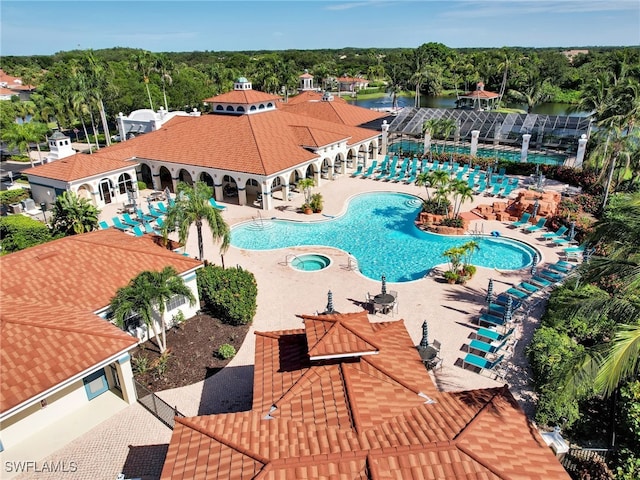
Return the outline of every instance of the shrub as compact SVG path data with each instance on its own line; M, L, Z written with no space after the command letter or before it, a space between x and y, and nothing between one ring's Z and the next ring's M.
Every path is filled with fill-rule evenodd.
M205 303L206 307L211 313L222 321L233 325L250 324L255 315L257 307L257 284L253 274L239 267L226 269L212 264L197 271L197 281L200 297Z
M221 358L226 360L229 359L233 358L236 354L236 349L232 346L234 345L227 344L223 344L218 348L217 355Z
M459 217L455 217L457 218L444 218L441 223L441 224L445 226L457 228L461 228L464 226L463 219Z
M29 192L24 189L21 188L17 189L8 190L0 192L0 204L7 206L11 204L17 203L29 197Z
M146 373L149 369L149 359L145 356L137 356L132 358L133 368L134 373L138 374L142 374Z
M51 241L53 238L47 226L41 222L22 215L13 215L0 218L0 241L3 253L9 253L21 250L33 246Z
M142 181L137 181L137 186L139 191L141 190L145 190L147 187L146 183Z
M438 215L447 215L450 207L450 202L445 199L440 200L440 202L434 199L424 200L422 210L423 212Z

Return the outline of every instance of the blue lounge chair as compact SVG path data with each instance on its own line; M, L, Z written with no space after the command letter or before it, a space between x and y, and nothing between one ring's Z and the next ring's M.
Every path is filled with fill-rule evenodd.
M515 184L511 183L509 183L505 186L503 191L501 192L499 196L503 198L508 198L514 190L518 188L518 185L517 180Z
M525 212L519 220L510 224L510 226L517 228L528 224L531 216L531 214L527 212Z
M351 177L356 177L362 174L363 172L363 164L359 164L357 168L351 175Z
M156 224L159 229L163 229L165 225L163 218L159 218L157 219L156 220Z
M515 331L515 327L511 327L507 332L501 333L494 329L481 327L474 334L476 339L487 339L493 342L500 342L504 339L508 337Z
M378 180L382 178L388 174L389 158L385 157L379 169L379 174L374 179Z
M559 261L558 263L552 264L547 267L548 268L557 272L562 273L567 273L574 269L576 265L568 262Z
M555 282L560 282L564 279L566 275L555 272L545 269L540 272L540 276L546 278Z
M491 302L490 304L489 302L487 309L489 314L494 314L498 316L503 316L505 311L506 306L495 303Z
M490 354L494 354L500 351L506 344L509 339L510 338L506 337L501 340L502 341L489 343L481 340L475 339L471 340L469 344L469 350L476 350L481 352Z
M439 162L438 160L434 160L432 163L431 167L430 165L430 170L432 170L434 171L439 169Z
M372 175L377 165L377 160L373 160L371 164L367 170L362 176L362 178L367 178Z
M475 191L474 193L479 194L483 193L486 189L486 183L484 179L481 179L477 187L476 186Z
M141 223L136 221L127 213L123 213L122 215L123 223L131 227L133 227L137 226Z
M404 179L404 183L409 184L413 183L417 176L418 159L414 158L411 163L411 168L409 173Z
M123 231L129 231L132 226L125 224L118 216L112 218L112 222L115 228L116 228Z
M154 234L158 233L156 231L151 224L151 223L144 222L142 225L142 226L144 233L150 234Z
M565 245L571 243L573 240L570 238L566 236L562 236L562 237L552 239L553 243L556 245Z
M563 236L568 229L566 226L562 226L559 228L554 232L547 232L542 234L541 237L549 240Z
M469 169L469 165L467 164L465 164L462 168L462 169L457 172L456 177L457 180L462 180L463 176L467 173Z
M479 318L479 322L482 323L487 323L491 325L500 326L504 326L505 322L503 318L493 315L486 313L482 314Z
M225 210L226 208L227 207L217 204L217 203L213 197L209 199L209 202L212 207L219 210Z
M531 294L538 292L541 288L538 286L524 281L520 283L514 288L521 290L526 293Z
M149 214L157 219L158 218L164 217L165 213L157 209L152 205L154 204L149 204Z
M135 235L135 236L139 237L144 235L144 233L140 225L133 227L133 232Z
M137 218L144 223L145 222L149 222L155 220L156 217L149 215L144 214L144 213L139 207L136 211Z
M506 294L521 300L528 298L531 295L528 293L526 293L516 288L512 287L505 291Z
M408 158L404 158L403 162L400 168L393 177L388 180L391 181L398 182L402 180L406 174L409 163L409 159Z
M545 288L550 286L554 283L550 281L543 278L539 276L533 276L529 279L529 283L532 283L540 286L543 288Z
M503 189L503 185L500 183L494 183L492 189L490 193L491 196L498 196Z
M385 178L392 174L390 173L395 170L398 159L397 157L393 157L389 166L389 162L387 162L382 164L378 174L375 178L375 180L380 180Z
M157 205L157 209L161 212L165 214L169 213L168 212L167 208L163 202L159 202Z
M541 217L535 225L531 225L523 228L523 231L528 232L534 232L539 230L543 228L546 222L546 217Z
M390 180L395 177L397 168L398 158L394 158L389 169L389 171L387 175L383 175L381 179L389 181Z
M493 361L487 358L472 354L468 353L463 360L463 369L467 363L468 364L480 368L481 372L484 370L492 370L504 359L504 355L499 356L498 358Z
M102 229L102 230L110 228L107 222L105 221L100 221L99 224L100 229Z

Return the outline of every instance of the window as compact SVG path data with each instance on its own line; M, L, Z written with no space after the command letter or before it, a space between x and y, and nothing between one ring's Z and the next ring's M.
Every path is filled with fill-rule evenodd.
M122 196L124 194L129 190L133 190L132 180L130 175L126 173L124 173L119 176L118 180L118 184L119 192Z
M186 299L184 296L180 295L176 295L167 302L166 306L166 310L169 311L173 310L186 303Z

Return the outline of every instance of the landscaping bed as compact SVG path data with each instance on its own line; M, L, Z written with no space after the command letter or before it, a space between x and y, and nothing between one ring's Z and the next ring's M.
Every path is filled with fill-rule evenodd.
M241 347L250 325L235 326L223 323L218 319L203 313L189 319L167 331L167 349L169 355L161 356L156 343L152 340L145 342L136 348L131 355L135 379L151 391L159 391L189 385L203 380L216 373L229 363L230 359L220 358L217 354L219 347L224 344L231 344L237 350Z

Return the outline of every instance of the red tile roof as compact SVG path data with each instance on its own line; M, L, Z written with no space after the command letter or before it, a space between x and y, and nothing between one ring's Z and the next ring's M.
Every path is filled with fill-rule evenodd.
M275 103L281 101L281 96L270 94L250 89L247 90L234 90L204 100L205 103L244 104L250 104L264 102L271 102Z
M23 174L69 182L111 172L118 169L129 167L135 167L137 163L129 161L124 161L131 157L125 157L114 159L111 152L107 152L107 149L101 149L103 153L85 154L77 154L42 165L23 170Z
M341 102L334 99L333 101L311 101L290 103L280 105L281 109L294 114L340 124L354 126L362 125L371 121L385 117L389 114L347 104L346 100Z
M305 91L297 95L289 97L287 103L279 103L277 106L280 108L290 105L296 104L304 102L317 102L322 101L323 96L323 92L311 91ZM333 102L349 104L344 98L338 96L334 96Z
M64 238L0 257L1 276L0 281L0 322L2 345L0 360L0 376L2 383L0 394L0 413L11 408L136 344L135 339L93 313L106 307L119 287L125 286L133 277L145 270L160 270L166 266L172 266L181 274L199 267L201 263L158 246L150 238L130 236L113 228Z
M565 479L569 477L535 428L529 423L506 387L445 394L437 390L423 365L402 321L370 324L365 311L351 314L324 316L303 316L306 329L257 334L253 409L247 412L177 419L162 474L162 479L284 479L353 479ZM310 360L309 351L320 346L329 348L341 344L339 359L316 361ZM352 356L362 341L375 345L377 355Z

